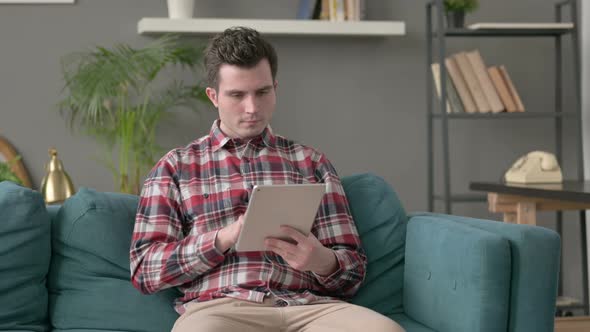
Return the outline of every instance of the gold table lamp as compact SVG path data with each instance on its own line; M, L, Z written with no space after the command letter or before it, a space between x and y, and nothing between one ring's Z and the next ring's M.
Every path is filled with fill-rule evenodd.
M74 186L69 176L65 171L62 163L57 157L57 150L53 148L49 149L50 160L46 166L47 175L43 178L41 186L41 192L45 200L46 204L56 204L63 203L68 197L72 196L75 192Z

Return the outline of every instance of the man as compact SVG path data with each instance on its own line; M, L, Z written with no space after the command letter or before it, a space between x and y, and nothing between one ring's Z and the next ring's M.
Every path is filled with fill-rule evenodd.
M173 332L219 331L324 331L332 329L339 331L404 331L395 322L371 310L344 302L354 295L364 278L366 261L342 186L334 169L325 156L317 151L274 134L268 126L276 106L276 89L277 57L274 48L254 30L246 28L231 28L214 37L205 51L205 62L209 86L205 92L220 114L209 134L184 147L172 150L158 162L145 182L140 199L130 253L133 285L144 293L152 293L165 288L178 287L184 295L176 301L175 309L181 315L173 327ZM292 242L268 238L265 243L268 251L243 253L231 249L238 239L251 190L255 184L291 184L325 182L327 191L323 199L310 235L306 236L289 227L281 228Z

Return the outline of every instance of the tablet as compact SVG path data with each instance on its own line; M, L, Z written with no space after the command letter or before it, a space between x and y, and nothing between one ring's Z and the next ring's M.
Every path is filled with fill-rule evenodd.
M319 184L297 184L275 185L258 185L253 188L251 197L244 218L244 222L235 247L236 251L266 251L264 240L268 237L282 238L287 240L280 230L280 225L288 225L298 230L305 235L309 235L319 207L327 186L323 183Z

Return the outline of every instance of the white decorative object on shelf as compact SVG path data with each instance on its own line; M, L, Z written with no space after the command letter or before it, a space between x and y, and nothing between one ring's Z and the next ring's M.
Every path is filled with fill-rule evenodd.
M152 18L142 18L138 23L138 33L145 34L179 33L196 34L215 34L233 26L246 26L255 29L264 34L271 35L295 35L324 36L390 36L405 35L405 23L401 21L356 21L334 22L315 20L282 20L260 19L226 19L204 18L182 19Z
M193 17L194 11L194 0L167 0L168 14L170 19L189 19Z
M563 29L565 30L574 28L574 24L569 22L557 22L535 23L520 23L498 22L484 22L480 23L475 23L468 26L468 28L473 30L494 29Z

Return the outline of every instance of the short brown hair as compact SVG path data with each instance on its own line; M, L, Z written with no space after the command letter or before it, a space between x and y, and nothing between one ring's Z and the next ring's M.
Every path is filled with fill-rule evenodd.
M232 27L213 37L205 50L204 61L207 78L207 83L211 86L218 88L218 74L220 66L223 64L235 65L240 67L251 68L255 66L263 59L267 59L270 65L273 81L276 77L278 63L276 52L273 46L260 35L260 33L253 29L245 27Z

